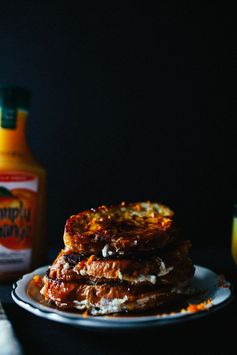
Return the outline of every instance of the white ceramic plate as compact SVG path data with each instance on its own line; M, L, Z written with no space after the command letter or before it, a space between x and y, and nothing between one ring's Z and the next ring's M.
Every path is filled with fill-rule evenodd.
M211 307L207 310L196 312L179 312L174 314L152 315L146 315L126 317L100 316L95 317L93 316L84 317L80 314L62 311L41 304L32 299L27 293L26 290L29 283L34 275L44 275L48 267L48 265L37 269L31 273L25 275L13 285L12 295L13 299L19 306L36 315L48 319L80 327L109 330L116 329L131 329L169 325L193 319L210 314L211 312L215 311L228 304L233 297L230 283L226 281L220 287L220 279L218 275L209 269L195 265L196 270L192 282L192 286L198 291L202 291L202 296L194 297L189 301L193 304L197 304L210 298L212 299Z

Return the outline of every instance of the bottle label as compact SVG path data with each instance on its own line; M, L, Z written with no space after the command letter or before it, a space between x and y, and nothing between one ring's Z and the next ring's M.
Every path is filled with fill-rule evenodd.
M38 178L32 174L25 172L16 171L12 172L4 171L5 172L0 171L0 272L15 272L27 270L30 266L32 249L32 241L35 230L37 194L38 188Z
M9 129L15 129L16 127L17 115L17 111L15 107L4 107L0 108L0 125L2 128Z

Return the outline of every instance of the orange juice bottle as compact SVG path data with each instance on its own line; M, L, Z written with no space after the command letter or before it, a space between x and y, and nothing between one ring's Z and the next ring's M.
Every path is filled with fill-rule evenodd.
M46 229L45 225L46 209L46 171L36 160L33 156L28 146L25 134L25 129L31 95L29 91L23 88L8 86L0 86L0 281L4 281L11 280L30 270L44 261L45 249L45 237Z
M231 241L232 241L231 247L232 257L236 265L237 265L237 204L235 204L234 207L233 221L232 228L232 237Z

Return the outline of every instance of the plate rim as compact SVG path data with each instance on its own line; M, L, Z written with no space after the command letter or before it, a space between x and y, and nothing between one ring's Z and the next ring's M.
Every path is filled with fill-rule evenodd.
M137 328L153 326L162 326L174 324L206 316L209 314L219 310L232 302L234 295L233 288L230 282L225 281L228 287L222 289L226 290L225 299L219 303L214 305L207 310L193 313L185 313L181 314L180 312L173 316L168 315L160 316L154 316L128 317L130 318L122 317L114 317L107 315L100 317L89 316L85 317L81 315L72 314L73 316L57 309L53 309L43 305L39 305L42 307L37 307L33 299L31 303L29 297L25 291L24 295L29 301L27 301L17 293L17 290L20 286L24 287L26 282L28 284L28 278L37 274L41 274L45 272L49 265L45 265L25 274L13 284L11 295L15 303L22 308L37 316L62 323L83 327L92 328L115 328L120 329ZM210 269L199 265L194 265L197 270L201 270L209 273L214 277L218 278L219 275Z

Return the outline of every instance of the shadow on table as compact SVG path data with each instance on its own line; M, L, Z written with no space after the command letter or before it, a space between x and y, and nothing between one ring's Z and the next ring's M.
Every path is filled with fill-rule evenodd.
M235 304L233 301L230 305L216 313L210 313L207 317L201 318L191 322L158 328L133 332L124 331L120 332L100 332L90 331L38 318L19 308L12 304L7 305L7 311L9 316L12 320L17 334L23 346L26 355L45 354L55 355L68 354L72 355L76 354L85 355L96 354L110 355L123 354L146 354L146 352L158 354L232 354L231 350L235 345L236 331L234 327L231 327L232 322L236 323L237 313ZM223 332L228 329L228 335L226 339Z

